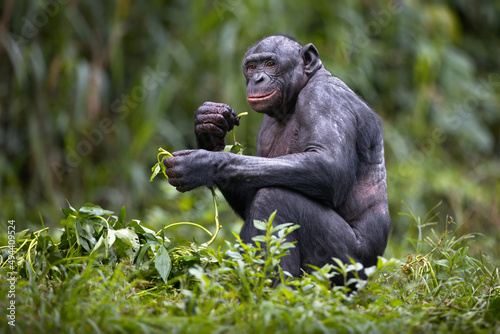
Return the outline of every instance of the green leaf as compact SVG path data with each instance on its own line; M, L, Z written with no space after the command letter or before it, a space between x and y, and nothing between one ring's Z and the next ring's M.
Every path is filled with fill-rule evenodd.
M273 223L275 217L277 213L277 210L275 210L270 216L268 220L268 223L272 224L272 221Z
M444 267L448 268L450 267L450 263L449 260L445 259L443 259L435 261L435 265Z
M280 224L272 228L271 233L274 233L278 231L283 230L292 225L294 224L292 223L283 223L285 224Z
M151 234L154 236L156 232L152 230L141 225L140 221L138 220L132 220L128 225L128 227L130 227L134 228L136 233L143 234Z
M151 176L149 181L151 182L160 172L161 170L160 163L156 163L152 168L152 172L153 172Z
M53 248L54 250L54 244L52 239L51 236L47 235L45 236L40 236L36 239L38 240L37 245L37 249L40 250L44 251L49 253Z
M290 242L286 242L282 244L281 247L282 250L291 249L296 247L294 243Z
M111 211L102 209L100 206L92 204L93 203L85 203L84 206L80 208L78 212L82 214L87 215L91 217L94 217L106 215L111 215L114 213Z
M77 212L75 208L71 206L71 205L67 199L66 198L67 205L68 203L68 208L75 213Z
M155 267L164 282L167 283L170 272L172 267L172 263L169 255L167 250L164 245L160 245L157 253L155 259Z
M160 241L165 242L169 242L171 241L167 239L169 238L162 239L161 237L157 236L156 237L154 233L144 233L142 236L146 238L146 240L154 242L156 242L156 244L160 244Z
M76 231L75 236L76 234L76 240L78 244L79 245L87 251L87 252L90 251L90 247L89 243L85 237L89 234L84 229L80 220L76 219L74 222L74 227Z
M93 253L101 247L104 242L105 239L104 239L102 235L101 236L95 245L90 254L92 255Z
M77 218L73 215L69 215L66 219L61 220L61 225L66 228L66 231L68 231L68 229L72 228L76 219Z
M108 257L109 251L116 239L116 237L113 229L112 231L111 229L107 231L107 235L105 239L104 238L105 250L105 256Z
M135 249L139 249L140 245L139 239L138 235L131 229L129 228L125 228L123 229L115 230L114 232L115 236L123 241L128 245Z
M470 247L466 246L458 249L455 253L453 257L453 260L457 263L459 263L463 261L467 255L468 253L469 248Z
M129 228L123 228L125 229L114 230L113 233L117 240L114 244L114 249L116 250L119 257L128 257L133 262L140 248L140 244L138 235L134 231L133 229Z
M126 213L126 211L125 206L122 206L118 217L115 224L115 228L121 227L125 227Z
M17 241L18 240L24 238L24 237L29 231L29 229L25 229L19 232L15 233L15 237Z
M66 219L67 218L69 218L67 217L71 214L76 214L77 212L73 210L69 209L61 209Z
M267 227L266 228L266 223L258 220L254 220L254 222L253 222L256 229L264 231L266 231Z
M144 256L146 255L147 251L151 249L153 245L154 246L158 244L152 241L148 241L147 243L142 246L136 258L135 263L140 266L142 264Z
M297 229L300 228L300 225L294 225L284 229L283 229L278 232L278 236L279 238L283 238L284 236L288 235Z
M265 243L266 241L266 237L263 235L259 235L255 236L251 239L256 242L260 242Z
M243 257L240 253L232 251L227 251L227 256L231 257L229 258L238 259L243 259Z

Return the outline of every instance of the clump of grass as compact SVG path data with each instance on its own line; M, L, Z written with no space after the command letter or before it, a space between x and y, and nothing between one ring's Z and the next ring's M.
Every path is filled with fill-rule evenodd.
M226 241L225 248L213 249L192 243L188 245L172 245L162 229L158 234L134 220L127 222L124 208L117 217L108 211L92 205L85 205L80 209L64 209L65 217L61 223L64 228L60 243L54 243L47 228L31 233L24 231L18 234L16 254L18 276L16 302L18 316L15 329L2 323L3 331L79 333L94 332L177 332L182 333L205 332L377 332L398 333L402 330L409 332L494 332L500 324L500 278L498 264L481 253L477 258L470 254L470 244L477 235L458 236L453 219L448 218L439 233L433 212L421 221L411 210L408 216L415 220L419 232L414 242L415 251L404 260L380 258L376 267L366 269L369 275L367 280L354 279L348 283L358 285L357 292L345 287L331 288L329 277L339 273L345 277L360 268L357 264L327 265L299 278L293 278L280 268L279 261L294 245L285 239L297 226L287 224L273 226L273 214L266 222L255 221L255 227L263 233L254 238L254 244L245 244L235 234L235 242ZM160 249L165 249L171 264L157 262ZM0 275L0 294L6 294L9 288L4 275ZM159 268L171 267L167 280L163 278ZM0 308L5 309L5 302L0 298ZM0 269L5 273L5 261Z

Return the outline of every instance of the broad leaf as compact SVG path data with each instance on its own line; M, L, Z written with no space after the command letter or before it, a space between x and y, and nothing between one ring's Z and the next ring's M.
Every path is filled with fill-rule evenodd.
M105 249L105 256L108 257L109 251L116 239L116 237L114 233L116 231L112 230L109 230L108 229L106 238L104 239Z
M113 213L112 211L106 210L101 208L100 206L89 203L85 203L84 206L79 209L78 213L89 215L90 217L94 217L106 215L112 215Z
M123 250L132 262L135 258L135 257L139 251L140 247L139 237L133 230L128 228L116 230L114 232L115 237L121 240L127 247Z
M266 231L267 227L266 229L266 223L258 220L254 220L254 222L253 222L256 229L264 231Z
M166 248L162 245L161 244L155 258L155 267L164 282L167 283L170 272L172 267L172 263L170 257Z

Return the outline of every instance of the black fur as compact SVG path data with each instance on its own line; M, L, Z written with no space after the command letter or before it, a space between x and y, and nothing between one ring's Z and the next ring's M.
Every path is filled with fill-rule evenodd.
M290 255L282 259L281 266L295 276L300 275L301 269L310 272L309 264L320 267L333 262L330 258L335 257L347 262L350 258L366 266L373 266L385 249L391 224L387 203L386 178L381 120L348 86L325 69L313 44L302 45L288 36L276 35L261 40L248 49L243 62L243 69L247 83L247 99L254 110L265 114L259 132L257 142L257 157L237 155L220 151L224 146L224 136L239 121L232 108L224 104L205 103L199 108L195 121L199 150L174 152L174 157L165 159L170 183L180 191L187 191L203 185L218 187L232 207L245 221L240 235L244 241L251 242L251 238L261 232L254 228L253 219L264 220L276 209L275 224L291 222L302 226L288 238L298 243ZM333 282L340 285L343 279L336 277Z

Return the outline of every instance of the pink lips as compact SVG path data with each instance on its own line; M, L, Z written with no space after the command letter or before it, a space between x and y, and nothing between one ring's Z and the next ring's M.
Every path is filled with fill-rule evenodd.
M247 101L251 103L253 102L257 102L264 101L274 96L277 92L277 90L275 90L270 93L270 94L262 96L249 96L247 97Z

